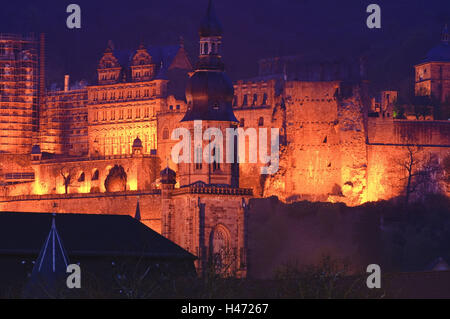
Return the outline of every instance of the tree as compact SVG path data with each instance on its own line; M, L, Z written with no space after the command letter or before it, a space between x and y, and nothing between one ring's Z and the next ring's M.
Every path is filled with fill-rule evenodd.
M424 88L421 88L412 99L412 102L414 109L415 114L417 119L423 118L424 120L428 115L432 115L436 118L439 118L439 113L440 104L438 100L433 96L428 94Z
M417 193L420 198L428 193L438 192L439 188L440 188L438 184L442 177L442 168L439 164L437 157L433 154L423 154L421 146L407 145L404 155L394 161L396 165L402 172L405 177L400 179L404 181L405 205L408 205L412 194Z
M60 173L63 178L63 184L65 188L65 194L68 194L68 189L71 184L73 177L73 170L71 169L69 169L64 166L60 169Z

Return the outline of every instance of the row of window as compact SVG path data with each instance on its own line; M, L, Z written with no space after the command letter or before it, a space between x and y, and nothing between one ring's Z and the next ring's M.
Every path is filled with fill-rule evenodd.
M141 78L141 73L143 77L150 77L151 75L150 71L146 71L144 72L137 72L134 74L134 78Z
M132 154L132 144L136 136L118 136L116 137L111 137L101 138L95 141L97 150L107 156L112 155L121 155ZM141 138L143 145L143 154L150 154L152 149L156 149L156 136L154 135L150 136L146 134L140 134L139 137Z
M116 80L116 76L115 73L104 73L104 74L100 76L100 80L104 81L109 80Z
M118 100L123 100L125 97L125 91L119 91L117 95L115 91L114 91L109 93L107 92L102 92L100 96L100 100L116 100L116 96ZM150 97L150 89L146 89L142 90L130 90L126 92L126 98L130 99L133 98ZM99 100L99 95L96 91L91 98L95 101ZM152 91L152 96L156 96L157 92L155 88Z
M174 106L172 105L170 105L169 108L169 110L174 110ZM175 109L178 110L180 110L180 105L176 105Z
M262 117L261 116L258 120L258 126L264 126L264 118ZM243 118L241 118L239 122L239 126L241 127L245 127L245 119Z
M125 109L106 111L108 110L102 111L98 111L94 112L94 116L93 120L94 122L111 120L111 121L128 119L126 120L136 119L147 118L154 116L153 107L150 113L150 107L147 107L142 110L141 108L136 108L134 112L131 108L125 110Z
M233 106L247 106L252 105L250 106L263 105L267 105L268 96L265 92L262 96L262 99L258 98L258 94L253 94L251 102L251 104L249 104L249 100L250 100L249 94L245 94L243 95L243 99L241 104L239 104L239 100L238 96L234 96Z

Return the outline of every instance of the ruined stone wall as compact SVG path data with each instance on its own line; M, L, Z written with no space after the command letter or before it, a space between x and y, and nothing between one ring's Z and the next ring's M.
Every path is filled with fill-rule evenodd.
M356 205L366 201L367 191L367 164L366 127L367 112L369 105L365 103L365 93L363 85L348 86L344 84L339 88L338 119L338 123L337 128L340 142L339 149L341 158L340 179L338 183L342 191L343 200L335 197L330 198L331 201L343 201L350 205Z
M301 198L313 200L327 199L327 195L335 191L335 184L339 182L341 160L339 151L338 118L338 102L334 94L339 86L339 82L302 82L295 81L286 83L285 93L286 117L286 133L287 145L281 149L280 168L278 173L268 178L265 185L265 196L275 195L285 199L297 199Z
M117 193L75 194L63 195L55 195L4 197L0 197L0 211L30 212L63 213L105 214L109 214L128 215L135 216L137 202L139 201L141 217L141 221L148 226L161 234L160 194L156 192L119 192Z

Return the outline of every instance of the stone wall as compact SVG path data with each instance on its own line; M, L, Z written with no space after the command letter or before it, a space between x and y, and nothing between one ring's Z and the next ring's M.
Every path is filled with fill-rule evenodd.
M127 192L109 193L54 195L41 195L5 197L0 197L0 211L31 212L64 213L103 214L109 214L128 215L135 216L137 202L139 201L141 217L141 221L148 226L159 233L161 233L161 220L160 205L161 201L159 192Z
M339 149L338 102L335 94L339 86L339 82L305 82L293 81L287 83L285 88L286 122L286 133L287 145L281 149L280 169L278 173L268 178L265 185L265 196L274 195L287 200L293 200L301 198L313 200L326 200L327 195L335 191L335 184L340 182L340 175L341 161Z
M93 158L66 158L62 160L54 159L50 160L34 161L18 158L7 165L3 163L9 171L18 171L20 167L27 172L34 172L34 181L22 182L14 185L4 186L3 194L11 196L26 195L62 194L66 193L63 175L71 175L71 180L68 186L67 193L86 193L105 192L105 181L111 169L116 165L123 167L127 175L126 190L149 190L155 188L155 182L159 176L159 169L160 165L158 156L139 155L134 156L117 156Z

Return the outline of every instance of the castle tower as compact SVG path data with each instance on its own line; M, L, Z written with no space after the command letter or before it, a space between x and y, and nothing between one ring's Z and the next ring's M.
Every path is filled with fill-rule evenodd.
M209 271L232 273L242 277L246 275L247 234L246 225L247 214L246 203L252 195L252 190L239 188L239 179L237 159L237 139L233 135L234 143L233 148L227 144L227 129L236 129L237 123L232 107L234 92L232 83L224 72L224 65L220 54L222 39L222 28L215 14L212 1L209 1L206 17L202 22L199 30L200 40L200 54L196 69L188 81L186 89L187 110L181 121L181 125L185 132L189 132L189 148L192 160L178 163L179 184L180 188L174 188L176 180L175 172L167 168L161 172L161 190L162 234L198 257L196 264L199 275ZM232 161L226 160L229 147Z
M420 63L415 66L415 93L419 96L430 95L432 96L442 103L443 102L450 102L450 51L448 26L445 24L441 37L441 42L429 51L425 59Z
M234 138L227 135L227 129L235 129L238 122L233 112L232 103L234 95L233 84L225 73L221 55L222 27L215 14L212 1L209 1L207 13L199 28L200 42L200 55L195 71L188 81L186 89L186 98L188 106L186 114L181 121L191 133L191 163L179 163L180 186L186 186L196 184L214 185L238 187L238 166L236 159L235 148L228 150L227 138ZM226 160L228 152L234 152L231 156L234 163ZM212 133L213 128L218 134Z

